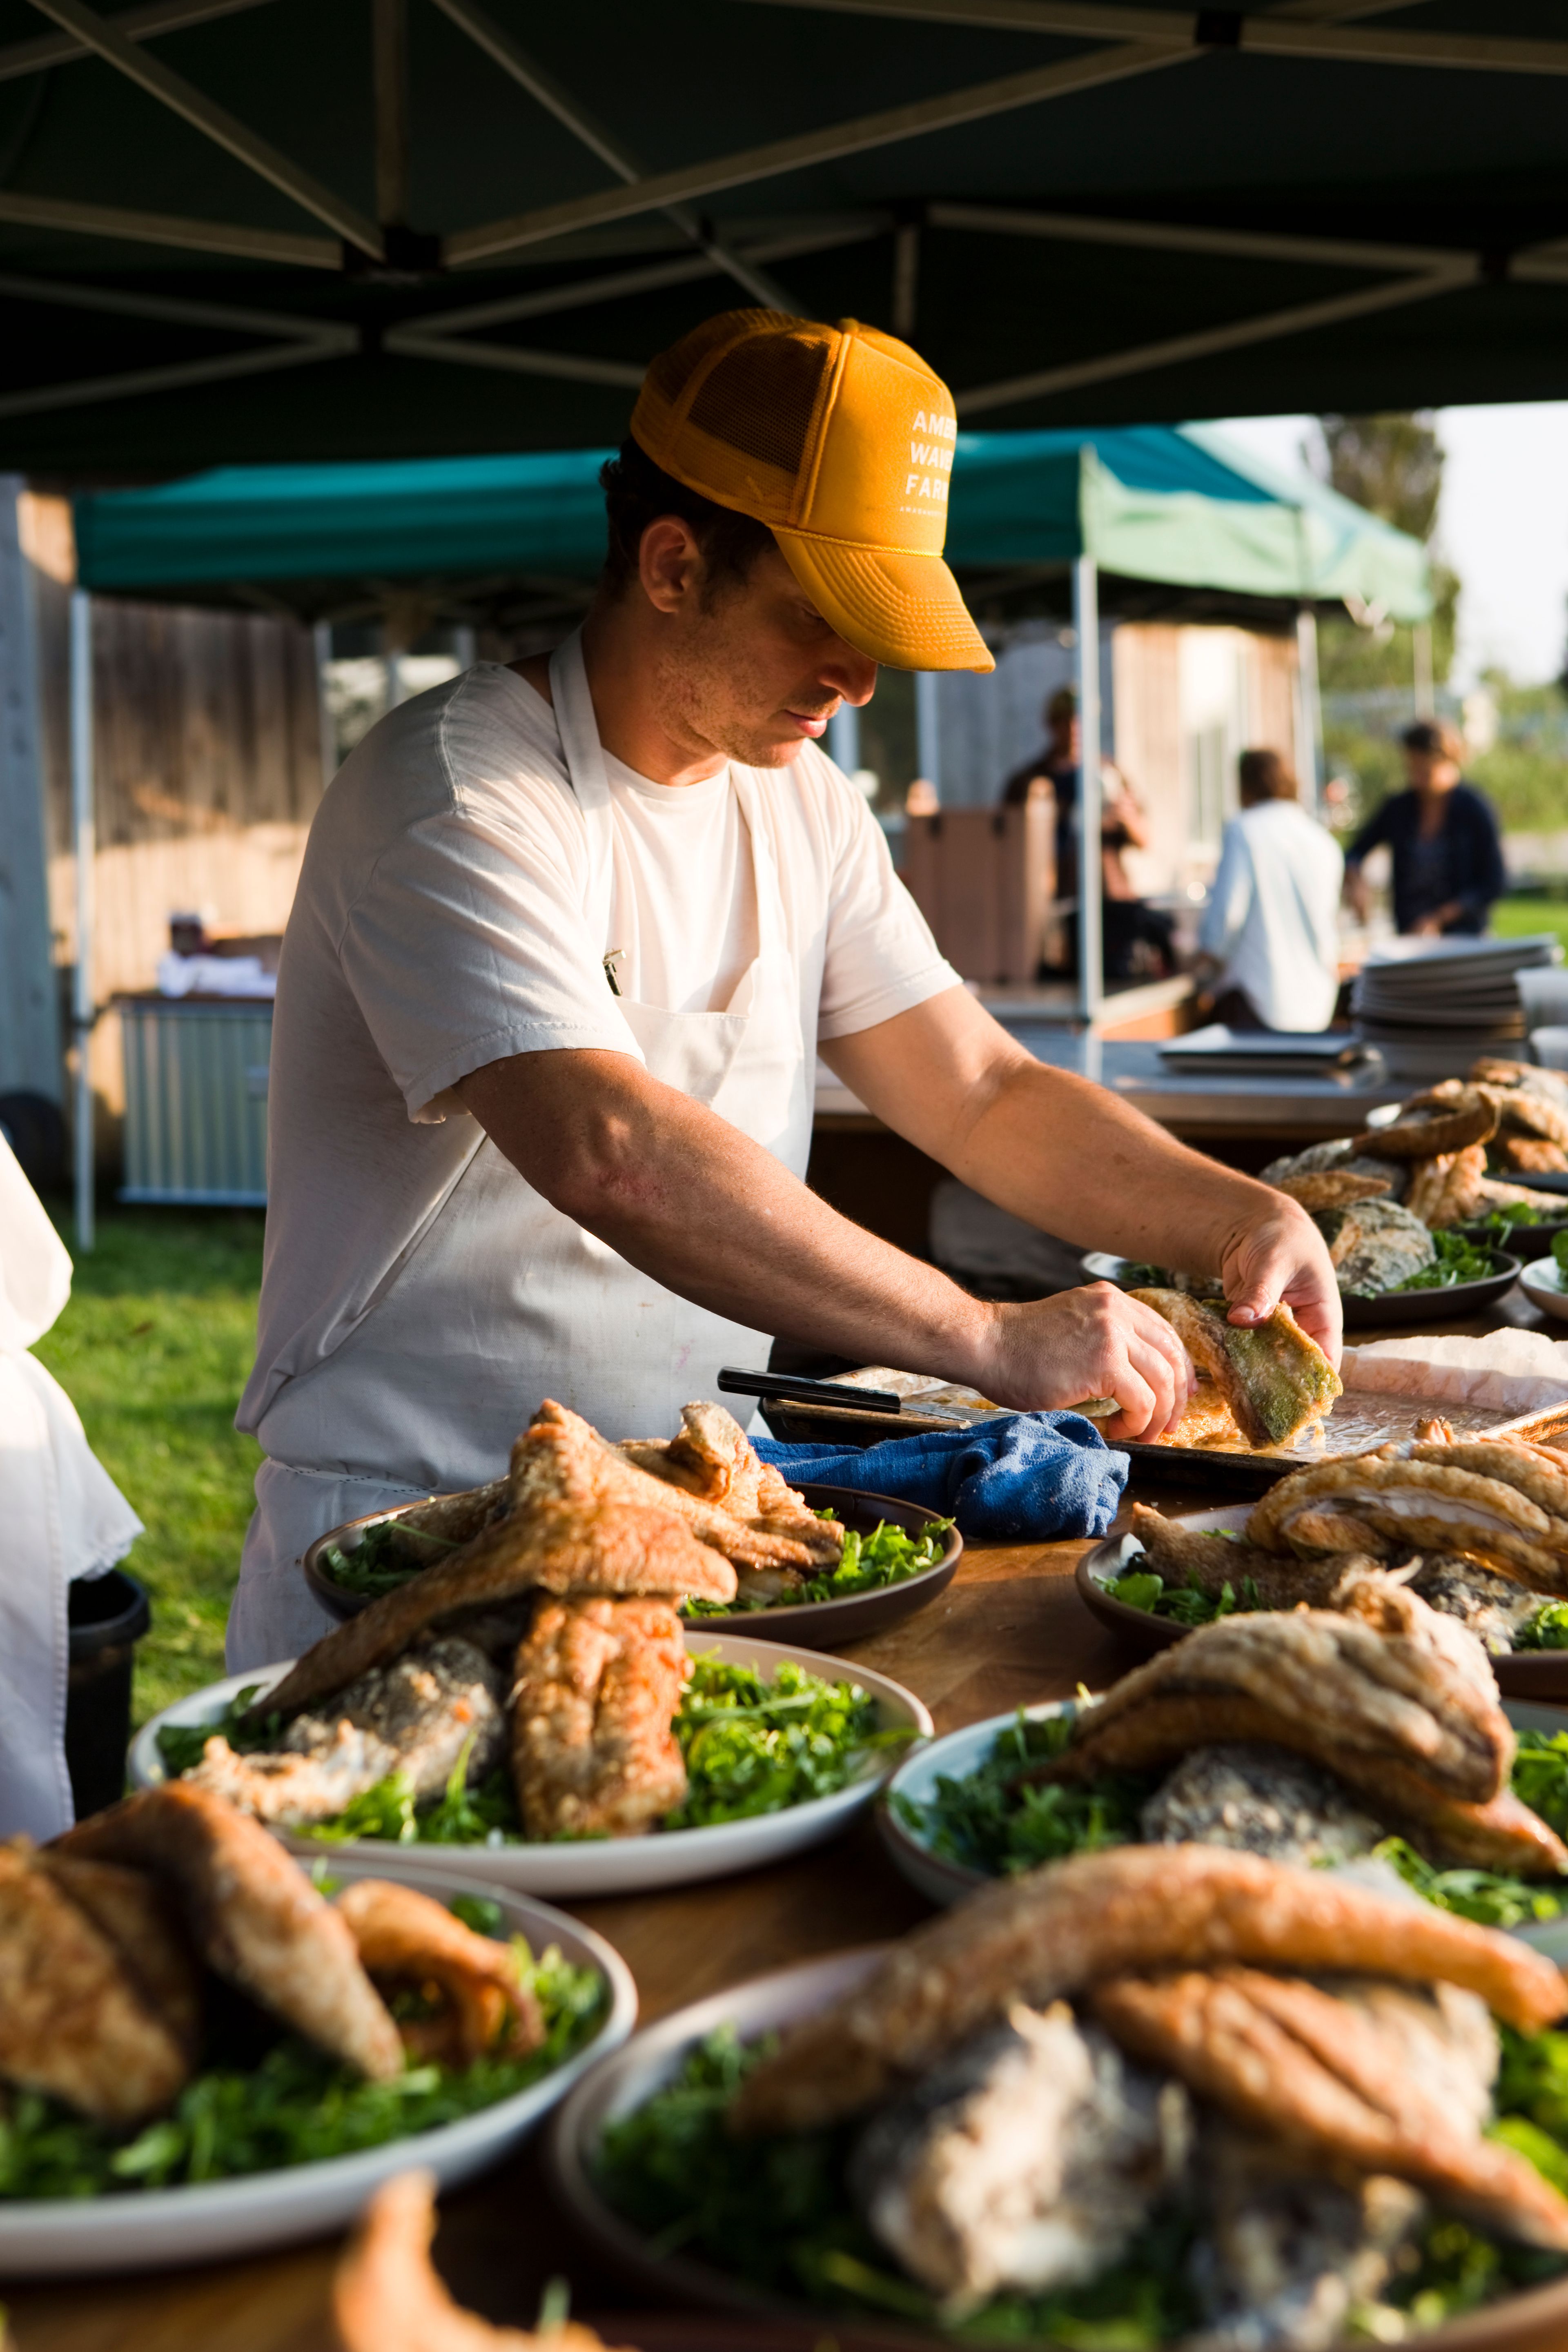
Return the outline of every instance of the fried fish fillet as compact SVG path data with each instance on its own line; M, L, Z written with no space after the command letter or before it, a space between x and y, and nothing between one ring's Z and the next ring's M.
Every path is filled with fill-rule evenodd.
M736 1573L723 1554L699 1539L689 1512L713 1510L635 1470L574 1415L573 1429L542 1416L563 1411L550 1405L512 1450L519 1490L513 1510L443 1565L432 1567L324 1635L251 1711L256 1717L276 1712L291 1717L401 1655L420 1634L449 1617L515 1599L527 1591L647 1594L730 1601L736 1595ZM631 1492L594 1493L593 1475L599 1454L610 1460L624 1479L640 1482Z
M647 1600L582 1599L542 1603L517 1655L513 1706L512 1763L520 1811L530 1837L542 1840L565 1833L626 1836L650 1830L684 1798L688 1783L684 1763L672 1727L689 1668L679 1619L667 1603Z
M1207 1374L1224 1397L1247 1443L1254 1447L1289 1444L1307 1427L1321 1418L1342 1391L1339 1380L1322 1349L1300 1328L1289 1308L1281 1303L1264 1324L1249 1328L1229 1326L1223 1311L1172 1289L1135 1289L1131 1295L1170 1322L1200 1371Z
M1165 1518L1157 1509L1139 1503L1132 1508L1132 1534L1142 1542L1150 1563L1169 1583L1191 1587L1216 1598L1227 1584L1237 1592L1245 1579L1256 1586L1259 1602L1265 1610L1291 1609L1302 1603L1316 1609L1332 1608L1348 1580L1363 1574L1382 1572L1379 1563L1365 1556L1336 1555L1326 1561L1309 1563L1215 1533L1189 1529Z
M1156 1443L1181 1448L1205 1447L1243 1449L1247 1444L1228 1403L1209 1380L1199 1381L1176 1423Z
M1568 2252L1568 2202L1523 2156L1480 2135L1487 2102L1474 2100L1475 2074L1453 2063L1435 2001L1420 2018L1417 1995L1386 1985L1365 1988L1360 2001L1293 1976L1228 1965L1213 1970L1119 1978L1090 1990L1092 2012L1131 2055L1169 2070L1236 2122L1268 2133L1332 2166L1407 2179L1489 2228L1531 2246Z
M198 2051L202 2017L200 1970L194 1951L168 1890L148 1873L109 1863L85 1861L45 1849L34 1862L94 1924L113 1947L125 1971L153 2011L172 2032L192 2063Z
M1568 1109L1562 1102L1542 1092L1521 1087L1496 1088L1484 1086L1479 1088L1499 1111L1500 1131L1503 1137L1522 1137L1542 1141L1561 1149L1568 1145Z
M1509 1133L1498 1138L1493 1148L1499 1165L1510 1171L1524 1175L1568 1172L1568 1153L1561 1144L1537 1136Z
M0 2078L58 2098L96 2120L113 2125L133 2125L171 2104L190 2075L193 2053L175 2025L158 2013L146 1991L125 1967L117 1942L68 1890L61 1876L16 1846L0 1847ZM124 1904L110 1896L116 1919L127 1916Z
M170 1888L203 1956L215 1971L325 2051L374 2080L388 2080L402 2071L403 2054L397 2029L361 1964L349 1927L277 1842L259 1824L205 1790L180 1780L139 1793L77 1825L46 1850L52 1856L126 1864L150 1871Z
M1404 1206L1432 1230L1445 1229L1478 1215L1481 1205L1481 1187L1486 1176L1486 1148L1478 1143L1459 1150L1414 1163Z
M699 1400L682 1407L682 1431L671 1441L627 1441L616 1449L649 1475L720 1506L755 1532L792 1538L804 1546L812 1565L836 1564L843 1553L844 1528L837 1521L820 1519L775 1466L763 1463L735 1417L717 1402Z
M1465 1553L1544 1591L1568 1592L1568 1479L1541 1460L1539 1450L1479 1440L1463 1444L1409 1444L1307 1467L1279 1481L1257 1504L1247 1524L1248 1538L1267 1550L1357 1549L1384 1556L1410 1547Z
M1285 1175L1273 1180L1271 1187L1286 1193L1310 1213L1348 1206L1359 1201L1387 1196L1392 1189L1389 1178L1363 1176L1341 1168Z
M1404 1897L1379 1895L1340 1877L1269 1862L1251 1853L1198 1845L1127 1846L1077 1856L983 1888L947 1913L902 1938L858 1985L821 2012L785 2030L777 2050L748 2074L728 2113L738 2133L807 2130L873 2106L1019 2000L1037 2008L1116 1976L1239 1962L1307 1972L1363 1972L1412 1983L1447 1983L1478 1993L1494 2013L1528 2032L1538 2032L1568 2010L1568 1983L1551 1962L1514 1938Z
M412 2170L395 2176L374 2193L355 2236L338 2266L333 2286L333 2313L341 2352L606 2352L594 2330L569 2320L540 2335L493 2326L455 2304L430 2263L429 2247L435 2230L435 2178L426 2170Z
M488 2055L523 2057L542 2045L545 2030L537 2000L520 1979L512 1947L474 1931L432 1897L392 1882L366 1878L351 1884L336 1897L335 1909L350 1927L362 1963L379 1990L389 1998L398 1990L437 1995L437 2013L407 2020L399 2028L410 2053L459 2068Z
M1485 1654L1471 1634L1391 1581L1364 1615L1306 1609L1226 1617L1197 1630L1123 1677L1102 1697L1079 1710L1067 1750L1029 1775L1048 1780L1089 1778L1106 1770L1143 1769L1218 1738L1271 1740L1340 1770L1360 1759L1405 1767L1443 1796L1484 1804L1506 1788L1515 1746Z
M803 1543L749 1526L727 1508L674 1482L655 1477L599 1435L586 1421L549 1399L513 1449L511 1475L516 1511L539 1498L586 1508L618 1503L678 1513L699 1539L738 1565L805 1567L810 1559Z
M1377 1158L1399 1160L1423 1160L1487 1141L1497 1131L1498 1109L1479 1086L1458 1085L1452 1090L1411 1098L1393 1124L1365 1130L1357 1140L1361 1151Z

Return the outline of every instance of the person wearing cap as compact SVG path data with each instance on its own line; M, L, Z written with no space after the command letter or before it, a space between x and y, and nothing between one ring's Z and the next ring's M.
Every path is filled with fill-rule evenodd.
M1385 800L1361 826L1345 855L1346 893L1360 921L1366 922L1371 897L1361 868L1373 848L1385 844L1391 851L1395 930L1417 936L1479 935L1486 929L1491 905L1506 889L1506 873L1495 814L1487 798L1461 779L1462 741L1453 727L1443 721L1417 720L1400 735L1410 786Z
M942 557L956 425L951 394L911 349L872 329L743 310L711 319L651 363L619 456L605 467L609 555L586 621L551 655L478 667L395 708L345 761L315 816L280 961L269 1090L269 1203L256 1367L237 1417L265 1450L228 1637L236 1670L296 1653L326 1628L297 1567L315 1535L405 1498L494 1478L542 1397L560 1399L613 1438L668 1435L727 1362L760 1365L777 1334L825 1351L960 1378L1006 1406L1043 1409L1114 1394L1110 1433L1159 1434L1184 1406L1191 1367L1167 1323L1103 1284L1023 1307L988 1304L840 1216L805 1187L817 1050L877 1116L1000 1205L1068 1239L1224 1276L1237 1320L1257 1321L1282 1297L1337 1351L1339 1296L1318 1230L1289 1199L1188 1151L1100 1088L1041 1066L989 1018L938 953L864 801L819 749L833 713L870 698L879 666L989 670L993 663Z

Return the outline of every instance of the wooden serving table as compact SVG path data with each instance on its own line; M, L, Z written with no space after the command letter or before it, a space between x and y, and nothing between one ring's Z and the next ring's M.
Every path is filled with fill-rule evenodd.
M930 1906L896 1873L868 1815L826 1847L770 1869L654 1895L596 1900L570 1907L621 1951L637 1981L644 2024L693 2000L794 1962L898 1935L930 1915ZM1086 1545L1079 1541L967 1548L953 1582L940 1599L886 1634L846 1649L847 1657L903 1681L930 1706L939 1735L1020 1705L1071 1696L1079 1684L1100 1689L1136 1662L1079 1602L1071 1573ZM338 2239L248 2260L151 2276L49 2285L0 2284L14 2330L10 2352L333 2352L328 2298ZM531 2325L544 2282L559 2274L572 2283L574 2310L585 2316L626 2306L626 2294L577 2238L549 2196L536 2139L509 2164L443 2201L439 2264L458 2298L500 2323ZM1128 1496L1177 1513L1236 1500L1235 1490L1141 1479ZM1442 1327L1474 1333L1504 1320L1538 1328L1541 1319L1517 1291L1485 1320ZM627 2326L609 2340L637 2342Z

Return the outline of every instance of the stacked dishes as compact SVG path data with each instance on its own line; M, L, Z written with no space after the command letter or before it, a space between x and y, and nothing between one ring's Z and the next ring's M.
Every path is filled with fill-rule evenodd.
M1352 1004L1356 1036L1381 1052L1393 1076L1432 1080L1450 1075L1476 1055L1524 1040L1528 1018L1516 973L1561 962L1562 948L1550 934L1515 940L1394 940L1373 952L1356 982Z

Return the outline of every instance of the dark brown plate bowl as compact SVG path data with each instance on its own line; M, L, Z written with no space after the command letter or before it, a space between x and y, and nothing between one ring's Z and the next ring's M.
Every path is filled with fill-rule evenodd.
M743 1984L673 2013L637 2033L623 2049L603 2061L557 2109L544 2155L552 2190L580 2232L616 2275L651 2294L689 2305L733 2314L726 2352L773 2352L773 2325L812 2325L815 2346L913 2347L915 2352L952 2345L953 2338L932 2327L818 2312L767 2295L686 2252L664 2254L603 2200L595 2179L595 2160L605 2126L637 2106L678 2072L686 2056L707 2034L728 2023L746 2041L816 2013L866 1979L888 1946L843 1952ZM1424 2352L1562 2352L1568 2340L1568 2278L1522 2291L1420 2336ZM637 2342L630 2326L613 2315L615 2341ZM1331 2352L1354 2352L1342 2337ZM700 2339L719 2348L716 2334Z
M1123 1538L1117 1534L1093 1546L1081 1556L1075 1570L1076 1590L1090 1612L1140 1657L1147 1657L1183 1640L1191 1629L1120 1601L1105 1588L1110 1580L1123 1571L1119 1558ZM1500 1655L1490 1658L1500 1692L1506 1696L1546 1702L1568 1702L1568 1651L1540 1651ZM1181 1516L1172 1523L1198 1530L1239 1527L1249 1514L1247 1505Z
M943 1555L933 1567L901 1580L832 1601L736 1612L727 1616L702 1615L687 1619L688 1623L763 1632L761 1619L783 1640L826 1652L882 1632L936 1600L952 1580L964 1546L956 1528L949 1530ZM868 1535L883 1520L918 1536L934 1515L929 1508L891 1497L806 1482L799 1489L813 1508L829 1507L847 1526ZM353 1617L368 1604L363 1596L343 1591L328 1573L322 1560L326 1549L349 1536L421 1507L427 1497L347 1522L317 1538L303 1555L303 1574L310 1592L330 1613L342 1621Z

